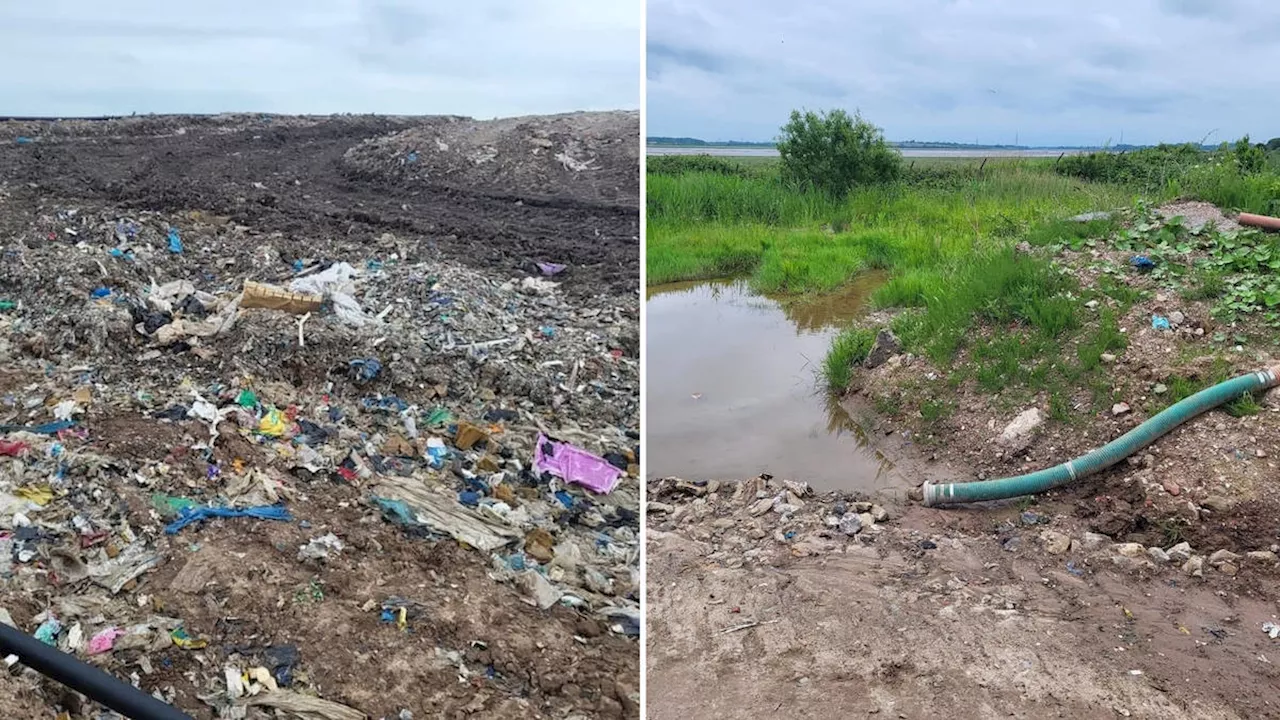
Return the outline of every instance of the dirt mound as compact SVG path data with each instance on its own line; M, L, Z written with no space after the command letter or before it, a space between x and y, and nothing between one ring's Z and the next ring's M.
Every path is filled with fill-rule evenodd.
M204 117L163 116L102 121L0 122L0 176L10 183L6 192L27 198L56 197L108 203L124 211L203 211L263 234L281 233L275 243L283 263L335 242L353 245L388 232L414 237L415 245L477 269L491 269L516 280L536 271L539 261L569 266L558 278L570 295L635 294L639 267L638 187L615 203L536 203L491 196L491 188L466 186L461 180L444 188L403 182L390 174L354 172L343 155L356 145L410 129L462 123L458 117L416 118L371 116L291 117L253 115ZM23 231L0 216L0 228L13 238ZM638 177L637 160L631 172Z
M483 121L467 119L445 119L366 141L350 149L344 156L345 165L357 176L392 179L516 199L571 201L577 203L639 207L639 114L635 112L584 112L551 116L536 116Z

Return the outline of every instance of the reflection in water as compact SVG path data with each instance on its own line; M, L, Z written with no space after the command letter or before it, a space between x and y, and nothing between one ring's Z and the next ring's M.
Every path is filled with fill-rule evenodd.
M772 299L752 294L739 280L670 284L647 292L646 343L647 451L650 477L673 475L693 479L741 479L765 472L781 477L808 481L819 490L839 489L873 491L890 485L890 465L883 456L867 448L867 436L858 422L835 400L817 387L817 369L836 331L861 313L867 297L882 277L861 278L844 291L812 302Z

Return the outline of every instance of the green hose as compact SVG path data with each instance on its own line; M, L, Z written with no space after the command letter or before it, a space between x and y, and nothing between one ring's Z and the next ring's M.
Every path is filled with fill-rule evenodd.
M1146 447L1181 424L1209 410L1247 394L1279 385L1280 365L1223 382L1177 402L1117 439L1081 457L1050 468L1019 476L975 482L935 484L927 482L923 484L923 503L926 507L1002 499L1039 493L1100 472Z

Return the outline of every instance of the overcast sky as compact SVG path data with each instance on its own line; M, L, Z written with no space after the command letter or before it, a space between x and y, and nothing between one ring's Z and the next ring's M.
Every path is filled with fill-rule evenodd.
M0 115L76 115L250 111L289 113L369 112L415 114L459 114L480 118L584 110L639 108L642 0L223 0L200 2L141 0L3 0L0 11Z
M772 140L793 107L859 109L891 139L1024 144L1091 144L1140 143L1233 139L1248 132L1257 141L1280 135L1280 4L1270 0L963 0L648 0L647 134L754 140Z

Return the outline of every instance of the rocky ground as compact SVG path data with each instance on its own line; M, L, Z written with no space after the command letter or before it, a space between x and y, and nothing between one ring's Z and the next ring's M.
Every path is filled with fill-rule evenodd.
M1149 547L1093 533L1063 503L1025 511L1010 503L976 509L936 510L913 505L881 507L859 497L811 496L800 483L758 479L744 483L690 483L669 479L650 484L646 590L648 716L655 719L695 717L1092 718L1279 718L1280 642L1270 632L1280 613L1273 591L1278 575L1274 549L1237 554L1220 546L1179 544Z
M171 701L194 717L638 717L638 161L638 122L632 113L602 113L489 124L454 118L230 116L0 124L0 545L0 605L14 625ZM98 709L17 664L0 687L5 717L97 717ZM418 150L413 174L384 171L365 152L447 125L455 152ZM545 153L571 155L576 163L543 163ZM465 170L498 161L505 171ZM265 301L247 281L269 285ZM473 147L494 149L482 163Z

